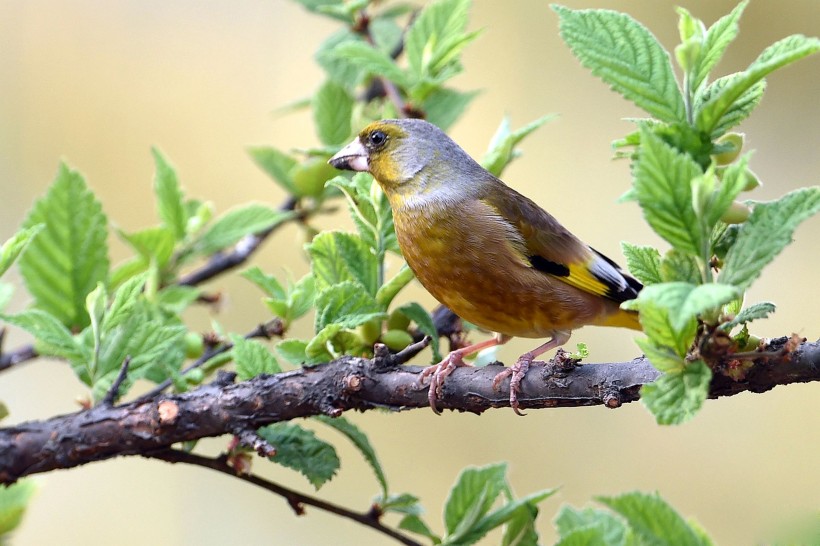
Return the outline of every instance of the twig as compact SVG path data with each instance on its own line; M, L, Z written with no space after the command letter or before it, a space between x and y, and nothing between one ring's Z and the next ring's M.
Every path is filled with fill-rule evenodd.
M40 355L38 354L32 345L25 345L12 351L0 353L0 371L8 369L14 366L33 359Z
M121 367L118 375L103 399L102 404L109 406L113 406L116 400L119 396L119 390L122 384L127 377L128 369L132 359L133 358L129 355L125 357L125 358Z
M283 497L296 515L304 515L304 505L311 506L357 522L388 536L407 546L421 546L421 544L402 534L382 524L376 511L370 510L366 512L355 512L338 505L290 489L252 474L237 474L236 470L227 464L225 457L211 458L170 448L147 453L144 456L172 463L185 463L210 469L239 479L255 485Z

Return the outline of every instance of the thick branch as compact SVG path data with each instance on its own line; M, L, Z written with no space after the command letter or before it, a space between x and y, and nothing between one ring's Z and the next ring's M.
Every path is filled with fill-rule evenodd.
M101 405L76 413L0 429L0 483L10 483L26 475L77 466L122 455L145 455L180 442L227 434L239 429L252 429L272 423L321 414L337 416L345 411L384 408L399 410L427 407L427 389L417 383L420 366L391 366L391 359L345 357L333 362L239 383L220 381L183 394L163 396L113 407ZM640 386L656 379L660 374L642 357L626 363L588 364L556 375L551 364L534 365L522 383L519 399L523 408L571 407L603 404L613 408L638 399ZM717 373L711 387L710 397L728 396L745 391L762 392L782 384L820 380L820 342L801 344L796 350L775 356L771 353L752 362L743 380L735 382ZM492 389L492 380L501 368L492 365L481 368L458 368L446 381L439 407L476 413L510 405L504 383L500 392Z

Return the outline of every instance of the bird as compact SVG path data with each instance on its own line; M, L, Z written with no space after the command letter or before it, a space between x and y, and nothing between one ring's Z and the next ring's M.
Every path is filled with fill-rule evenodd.
M397 240L405 260L426 290L460 317L495 335L491 338L451 351L442 361L421 371L422 384L429 378L428 402L435 413L445 380L457 367L470 366L463 358L481 350L506 343L513 337L548 339L519 357L513 366L499 373L492 382L497 391L505 378L510 377L509 405L521 416L519 397L521 381L536 357L569 341L572 331L585 325L612 326L641 330L637 312L620 308L622 302L636 298L643 285L610 259L581 241L544 209L488 172L442 130L423 119L376 120L363 128L352 142L342 148L327 161L338 169L369 172L384 191L392 210Z

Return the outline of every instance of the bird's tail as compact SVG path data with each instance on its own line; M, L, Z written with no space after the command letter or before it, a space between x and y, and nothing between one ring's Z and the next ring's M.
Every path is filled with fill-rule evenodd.
M600 325L605 326L630 328L631 329L641 331L642 327L639 321L637 312L619 309L614 313L609 315L601 321Z

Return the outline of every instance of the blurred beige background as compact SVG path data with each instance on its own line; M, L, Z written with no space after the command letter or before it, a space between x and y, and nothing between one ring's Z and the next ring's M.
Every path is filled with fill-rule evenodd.
M130 231L154 223L150 146L158 145L177 167L188 195L211 198L219 211L252 199L278 204L284 195L246 156L245 146L266 143L285 149L316 144L309 112L274 117L275 108L309 95L323 80L311 54L337 26L283 0L231 2L88 1L0 2L0 240L12 234L35 197L46 191L61 157L85 174L113 223ZM555 539L550 521L561 504L585 505L593 495L656 489L685 515L697 519L721 545L759 543L784 515L820 508L817 453L820 448L820 405L817 385L797 385L710 402L694 421L676 428L660 428L638 403L614 412L599 408L534 411L519 419L507 410L476 416L415 411L396 416L376 412L348 416L371 435L395 491L419 494L437 531L442 529L439 515L449 487L462 466L509 460L511 481L519 494L561 485L561 493L544 503L539 524L545 544ZM620 257L619 241L657 244L633 206L613 203L629 184L627 163L610 161L609 142L632 128L621 119L639 113L581 67L558 38L556 17L543 1L496 2L475 0L470 26L486 30L464 56L466 71L453 82L458 88L484 90L451 134L473 155L480 156L504 113L517 127L549 111L562 114L523 144L525 155L506 172L505 179L554 213L577 234L610 256ZM281 498L206 470L128 458L40 476L42 487L13 543L20 545L141 544L217 545L239 540L246 544L383 544L383 537L361 526L309 508L305 517L295 517ZM752 165L766 185L754 196L765 200L819 180L820 66L816 57L774 74L762 105L742 127L756 153ZM775 317L756 326L756 334L820 336L818 272L820 217L799 228L794 243L751 290L750 301L774 300L779 307ZM86 392L61 362L36 361L1 375L0 396L13 413L4 424L76 411L75 397ZM754 1L742 19L740 36L718 68L721 73L742 69L768 44L791 33L818 34L820 5L816 0ZM246 282L226 275L208 287L228 293L227 307L216 317L191 312L191 325L206 330L212 317L234 331L244 332L267 317L258 292ZM331 432L319 431L339 445L344 469L319 495L356 509L365 509L378 487L358 455ZM674 2L565 0L572 7L606 7L625 10L646 24L668 48L678 42ZM270 241L254 261L268 271L306 271L299 230L287 228ZM573 337L590 345L592 362L633 358L638 352L627 331L588 328ZM709 24L733 7L734 1L679 1ZM309 493L309 483L289 470L257 462L256 471ZM508 363L533 342L516 340L499 353ZM319 221L320 226L350 225L342 216ZM434 304L418 286L407 296ZM122 245L112 241L115 262L127 255ZM205 444L213 453L226 444L222 438ZM26 341L16 331L9 346Z

